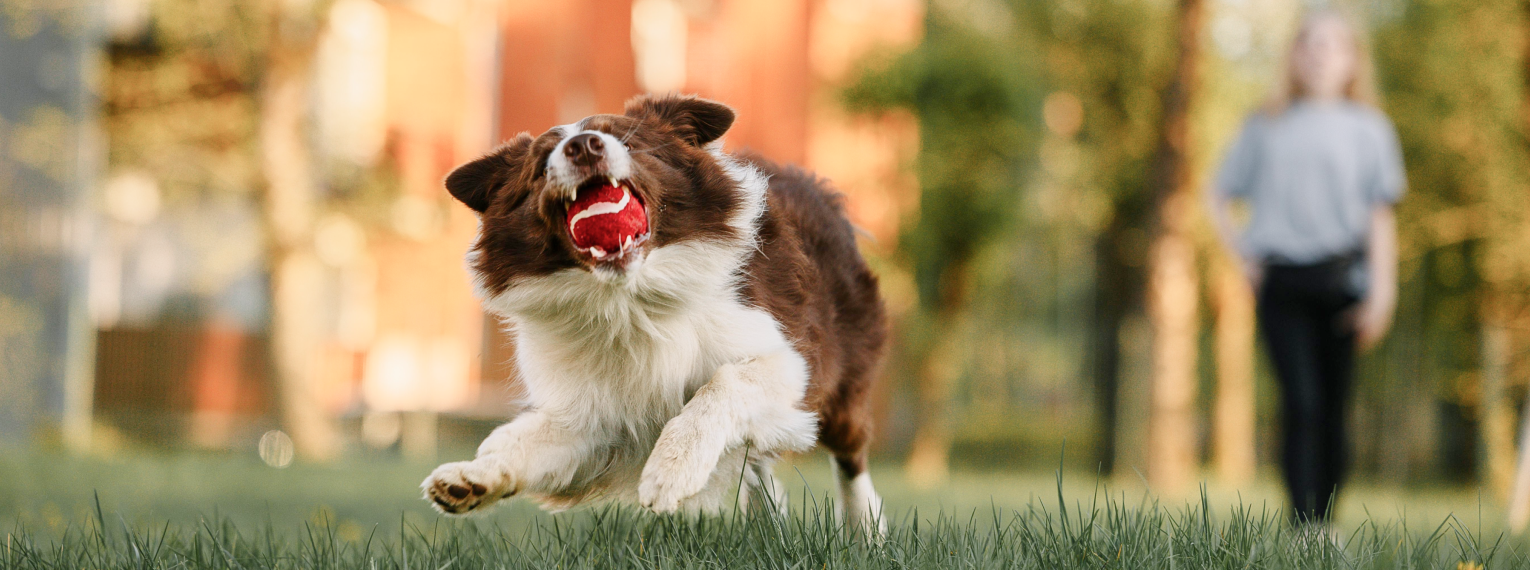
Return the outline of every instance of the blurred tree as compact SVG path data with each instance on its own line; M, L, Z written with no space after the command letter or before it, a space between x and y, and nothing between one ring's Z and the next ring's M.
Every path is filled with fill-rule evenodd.
M315 251L314 231L321 199L313 150L309 148L309 107L313 66L329 2L276 2L265 5L267 47L261 84L259 131L262 162L266 182L264 199L271 273L271 344L284 422L300 455L318 459L331 458L340 448L333 419L321 408L318 393L322 341L325 274Z
M1202 266L1205 273L1205 302L1210 314L1202 322L1213 329L1203 336L1212 356L1201 360L1211 368L1202 373L1202 380L1214 379L1214 391L1202 391L1213 399L1207 405L1211 414L1208 434L1215 475L1225 484L1240 485L1251 481L1257 473L1260 441L1273 442L1273 438L1260 439L1259 422L1261 417L1256 379L1257 364L1254 296L1245 271L1209 226L1202 229L1201 235ZM1207 158L1197 170L1205 175L1215 170L1249 116L1269 95L1272 84L1282 75L1292 23L1304 6L1296 4L1270 3L1211 3L1208 7L1208 39L1203 69L1201 102L1196 108L1195 153ZM1273 399L1265 399L1266 422L1274 417Z
M1027 15L1020 20L1033 27L1042 44L1046 78L1050 86L1078 97L1083 116L1076 139L1083 156L1078 191L1101 196L1107 206L1094 232L1094 261L1093 308L1086 354L1093 383L1098 440L1097 461L1103 473L1113 472L1118 461L1133 462L1142 459L1141 416L1132 411L1137 390L1121 383L1131 363L1146 361L1147 354L1137 354L1144 343L1131 338L1136 330L1130 323L1143 321L1146 257L1152 195L1146 174L1160 133L1161 94L1167 81L1172 46L1168 30L1170 11L1160 3L1146 0L1099 2L1057 2L1034 0L1023 3Z
M272 347L284 425L291 433L301 455L327 458L337 449L333 425L316 409L310 393L316 365L312 361L314 319L312 271L304 272L292 252L310 250L314 203L319 196L307 149L308 70L325 3L301 3L242 0L217 4L184 0L159 0L149 3L149 15L140 26L120 31L110 47L104 98L110 168L147 172L164 190L166 202L190 201L205 195L249 196L265 186L268 258L272 268Z
M1226 254L1217 255L1213 245L1208 248L1208 297L1214 311L1214 340L1216 383L1215 401L1212 410L1211 434L1216 475L1225 483L1236 485L1247 483L1255 477L1257 469L1256 441L1255 346L1256 307L1251 285L1244 271Z
M256 96L265 36L252 14L259 9L255 1L238 0L219 5L175 0L124 3L122 12L135 16L114 18L102 85L107 162L113 177L104 190L102 240L97 253L111 260L117 247L130 247L150 224L176 224L184 214L214 203L241 210L252 209L260 182L256 134L258 110ZM202 349L219 337L213 328L231 325L207 323L209 299L228 283L197 262L177 260L193 278L202 297L187 300L180 311L163 310L138 316L151 322L119 322L120 305L97 316L102 329L134 328L164 345L168 327L196 326L195 341ZM213 222L188 231L187 239L205 245L232 276L258 270L259 244L249 244L235 231ZM233 369L225 378L237 378L243 363L238 348L218 357L193 359L197 364L136 351L133 357L146 359L159 378L176 377L176 367ZM132 384L121 379L132 373L107 350L101 359L103 390ZM92 279L121 292L121 261L99 264ZM226 444L226 430L204 430L194 414L189 423L193 437L206 445ZM117 421L119 409L142 409L143 402L109 401L97 409ZM203 373L199 371L172 388L198 395ZM121 179L141 181L139 193L124 193ZM151 401L178 401L177 395L153 394ZM221 232L214 236L194 231Z
M1509 339L1510 332L1530 326L1530 198L1526 192L1525 5L1510 0L1479 0L1465 3L1403 3L1401 15L1378 30L1376 51L1388 112L1396 123L1407 161L1411 193L1399 209L1399 228L1405 290L1413 288L1419 331L1399 330L1402 343L1419 334L1422 354L1405 356L1394 349L1391 359L1417 359L1413 377L1385 378L1386 383L1411 382L1416 390L1402 390L1398 407L1423 413L1398 412L1401 417L1429 416L1431 403L1417 392L1432 393L1448 404L1445 413L1463 418L1462 422L1443 421L1444 437L1466 445L1445 445L1441 467L1469 476L1479 456L1492 489L1506 491L1512 459L1513 425L1507 378L1523 378L1526 364L1508 362L1514 345L1523 346L1527 339ZM1466 417L1477 419L1482 453L1472 454L1472 437L1454 432L1471 429Z
M1170 9L1152 1L1062 2L1035 0L1009 3L1001 20L954 12L949 8L931 7L924 45L890 65L866 74L846 92L849 107L866 112L898 106L915 110L921 121L922 148L917 167L923 192L917 219L905 223L898 254L915 275L921 303L902 328L907 368L916 370L921 419L909 463L914 475L927 479L942 474L953 429L947 419L954 382L968 370L962 345L976 338L965 329L985 327L983 335L1002 334L1005 320L1017 317L998 296L1013 294L1006 277L973 278L979 273L969 266L987 244L1016 251L1022 244L1004 242L1015 222L1026 220L1015 192L1024 182L1025 153L1035 149L1041 136L1029 129L1044 87L1077 111L1076 125L1052 129L1065 149L1077 149L1076 168L1060 182L1074 207L1096 203L1097 214L1075 213L1094 246L1094 261L1084 275L1093 280L1087 323L1087 375L1094 379L1098 465L1108 473L1119 456L1132 463L1143 459L1145 415L1130 412L1143 404L1145 386L1123 389L1119 380L1131 376L1122 366L1148 361L1145 338L1134 338L1131 323L1145 321L1142 295L1154 197L1146 175L1159 138L1161 99L1171 65ZM998 88L1008 91L1007 104L978 107L966 103L970 95ZM977 160L990 161L986 169L1009 168L1002 180L973 167ZM1049 299L1024 298L1023 304L1067 302L1060 290ZM966 309L980 295L989 309L976 316ZM1072 233L1050 232L1027 239L1067 240ZM991 129L1013 121L1015 135ZM994 199L974 200L967 193L985 196L999 190ZM1037 268L1009 267L1003 271L1034 272ZM1017 257L996 252L982 259ZM1053 314L1068 314L1062 307L1051 307ZM970 205L995 204L984 211Z
M1197 206L1192 158L1191 111L1200 89L1199 69L1205 0L1177 0L1174 20L1175 58L1171 79L1163 93L1160 137L1150 169L1149 182L1154 198L1153 240L1148 253L1147 307L1153 335L1151 407L1147 470L1148 481L1162 492L1178 492L1193 482L1197 458L1194 399L1197 391L1198 301L1198 278L1192 227Z
M944 481L953 431L950 417L952 392L963 369L962 345L967 337L960 332L973 309L972 263L981 249L1006 232L1018 211L1022 177L1035 149L1035 72L1024 55L1033 51L1018 31L1012 6L997 0L932 4L927 11L924 40L918 47L887 65L864 72L845 92L846 106L853 112L873 113L898 108L911 110L920 120L921 149L915 166L921 193L916 217L903 223L896 256L913 272L919 304L902 328L906 362L916 376L919 413L916 436L906 465L912 480L925 485Z
M1495 303L1493 324L1498 328L1494 335L1485 337L1484 351L1499 350L1485 358L1484 375L1497 383L1484 389L1485 398L1496 396L1502 398L1507 378L1526 378L1528 362L1514 363L1510 355L1517 341L1519 347L1530 345L1530 339L1524 332L1530 329L1530 311L1523 310L1530 302L1520 297L1516 302ZM1510 490L1509 526L1513 532L1522 533L1530 522L1530 396L1522 404L1519 433L1519 449ZM1494 454L1489 467L1495 474L1503 469L1497 463L1504 459L1501 455L1505 449L1513 445L1512 408L1507 401L1497 401L1496 405L1484 419L1490 453ZM1523 112L1521 126L1522 131L1530 131L1530 38L1521 37L1520 70L1527 87L1522 94ZM1518 252L1517 258L1525 259L1530 231L1521 231L1522 240L1516 249L1511 238L1504 240L1509 252ZM1501 298L1508 297L1516 291L1523 296L1530 287L1500 287L1505 294ZM1521 13L1518 22L1520 29L1525 29L1530 13ZM1522 203L1516 211L1520 216L1530 215L1530 208ZM1530 220L1518 219L1520 227L1530 226ZM1530 12L1530 4L1522 4L1522 10ZM1520 270L1518 280L1525 280L1524 272ZM1519 333L1517 338L1511 336L1511 329ZM1517 197L1524 201L1525 195L1521 192ZM1497 393L1490 392L1490 388L1497 388ZM1527 352L1521 348L1519 354Z

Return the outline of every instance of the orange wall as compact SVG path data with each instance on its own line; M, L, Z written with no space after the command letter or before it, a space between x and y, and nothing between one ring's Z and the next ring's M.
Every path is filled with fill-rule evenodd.
M808 0L730 0L716 3L707 18L692 18L687 65L687 89L703 96L726 102L738 111L737 122L726 138L727 145L734 149L751 149L779 162L804 164L806 157L808 106L811 85L808 44L811 9Z
M618 113L627 99L638 93L630 38L631 0L565 0L554 2L539 0L509 0L505 7L501 62L499 138L503 140L523 131L539 134L553 126L573 121L595 113Z

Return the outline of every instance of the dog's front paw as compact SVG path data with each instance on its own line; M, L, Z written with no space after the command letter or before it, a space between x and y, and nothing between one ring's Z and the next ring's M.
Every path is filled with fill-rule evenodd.
M640 504L658 513L671 513L679 510L683 502L701 491L707 485L721 453L721 441L714 442L708 437L698 432L684 433L690 430L665 430L643 469L638 490Z
M651 464L644 470L639 487L639 502L645 507L657 513L672 513L678 511L682 503L702 490L710 476L709 472L698 473L682 469L656 468Z
M511 479L503 469L492 463L479 460L449 463L439 466L421 485L425 498L433 503L443 513L456 515L465 514L515 494Z

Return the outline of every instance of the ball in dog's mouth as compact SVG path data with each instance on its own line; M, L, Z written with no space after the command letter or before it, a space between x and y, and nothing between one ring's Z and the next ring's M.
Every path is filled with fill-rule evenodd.
M647 239L649 227L646 212L641 199L632 189L628 181L604 178L581 185L567 211L567 221L569 234L575 246L599 262L620 258Z

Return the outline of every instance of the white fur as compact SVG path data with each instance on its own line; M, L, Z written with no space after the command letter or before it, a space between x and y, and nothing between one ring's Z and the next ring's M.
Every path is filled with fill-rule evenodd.
M847 477L841 472L839 477L841 502L845 517L846 527L863 533L879 535L885 534L886 524L882 514L882 501L876 492L868 473L863 472L853 477Z
M793 351L780 351L720 367L709 382L700 388L680 413L665 426L646 463L638 491L640 503L659 512L672 512L679 509L682 501L701 491L724 451L748 443L765 453L774 454L783 451L802 451L812 447L816 433L816 415L796 408L807 380L806 362Z
M744 305L734 291L741 267L754 243L758 217L763 213L768 180L762 173L714 149L713 153L737 183L745 204L730 222L739 231L737 240L680 243L633 254L624 272L572 269L515 282L494 296L477 285L485 306L504 320L516 340L518 365L526 387L529 410L487 437L474 460L443 465L423 484L429 494L466 511L516 493L529 494L556 508L594 497L636 498L658 511L721 508L728 485L785 451L810 449L816 438L816 414L799 408L808 383L807 365L766 310ZM607 141L609 166L620 179L631 160L614 136ZM431 491L444 485L477 483L488 490L460 500ZM547 168L555 183L568 183L570 167L555 148Z
M789 505L786 487L773 474L774 459L763 457L756 459L758 453L750 456L750 468L745 472L738 499L743 506L782 515L788 512Z

